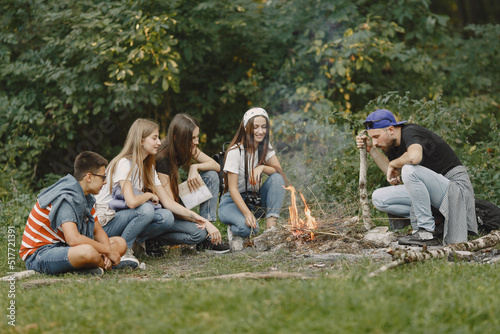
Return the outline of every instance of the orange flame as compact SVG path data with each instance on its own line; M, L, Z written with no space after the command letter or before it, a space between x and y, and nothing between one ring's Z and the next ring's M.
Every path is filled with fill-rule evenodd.
M314 217L312 217L311 212L305 200L304 195L300 194L302 200L305 206L304 211L307 218L306 222L299 217L296 202L296 197L295 193L296 191L294 187L290 185L284 189L291 191L291 204L289 207L290 218L290 222L292 227L292 234L297 237L303 234L304 229L311 231L312 230L316 229L316 221ZM310 238L314 240L314 233L310 232Z

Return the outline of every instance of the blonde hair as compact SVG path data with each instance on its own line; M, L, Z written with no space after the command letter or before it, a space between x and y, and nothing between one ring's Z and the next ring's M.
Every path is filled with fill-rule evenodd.
M155 193L154 171L155 169L155 155L150 154L142 161L142 141L149 136L155 131L159 129L159 125L155 121L146 119L137 119L132 125L129 130L122 150L109 164L107 171L110 177L109 187L111 194L113 181L113 174L119 161L124 158L131 160L132 166L127 178L132 180L132 178L139 177L143 184L143 189L139 189L145 192L147 191ZM131 175L136 166L138 167L138 175Z

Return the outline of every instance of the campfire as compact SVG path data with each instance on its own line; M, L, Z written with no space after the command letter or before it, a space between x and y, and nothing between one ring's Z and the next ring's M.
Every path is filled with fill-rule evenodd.
M291 203L289 207L289 218L285 224L276 226L265 231L260 235L252 239L252 243L256 250L261 251L276 251L282 249L304 254L332 252L353 254L362 252L363 249L374 248L371 243L363 240L364 235L361 233L362 225L357 216L351 217L347 217L343 214L344 208L342 204L336 203L330 203L329 214L322 210L323 216L314 218L304 196L292 186L289 186L284 188L290 191L291 199ZM304 205L304 210L298 208L297 201L297 193L298 192Z
M296 191L294 187L290 185L284 189L291 191L291 204L289 207L290 220L292 233L294 236L299 237L305 234L305 233L309 233L310 239L313 240L315 239L313 230L315 230L317 226L316 223L316 219L313 217L304 197L301 193L299 193L305 207L304 212L308 220L305 221L299 217L296 201Z

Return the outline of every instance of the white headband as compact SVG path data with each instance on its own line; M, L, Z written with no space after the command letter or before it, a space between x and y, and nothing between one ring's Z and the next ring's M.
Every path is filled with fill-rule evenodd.
M245 128L249 120L253 117L258 116L262 116L266 118L269 122L269 118L267 112L262 108L257 108L259 107L250 109L244 114L243 121Z

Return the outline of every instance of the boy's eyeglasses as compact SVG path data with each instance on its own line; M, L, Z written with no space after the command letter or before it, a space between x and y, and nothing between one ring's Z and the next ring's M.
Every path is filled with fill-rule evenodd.
M374 124L375 123L376 123L383 120L387 120L391 122L391 120L387 118L384 118L382 119L370 121L366 121L363 123L365 127L365 129L372 129Z
M106 180L107 175L104 174L104 175L94 173L90 173L93 175L98 176L102 178L103 182Z

